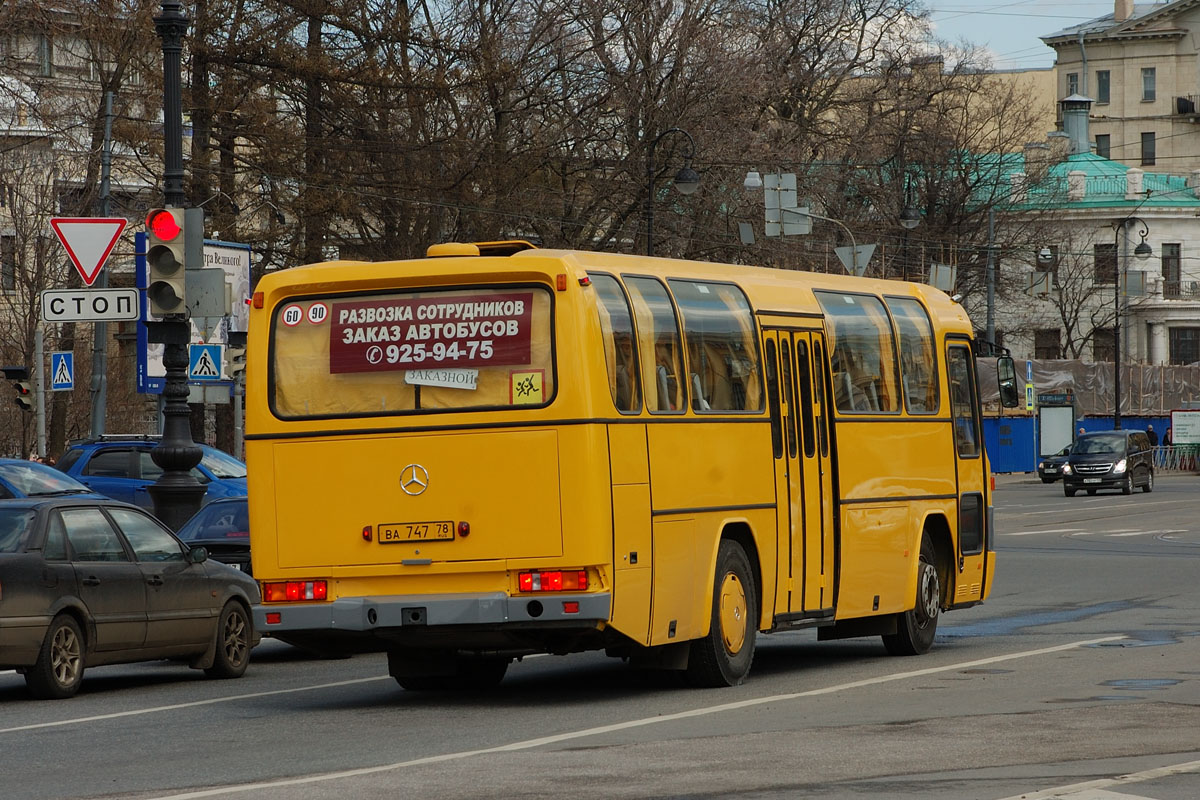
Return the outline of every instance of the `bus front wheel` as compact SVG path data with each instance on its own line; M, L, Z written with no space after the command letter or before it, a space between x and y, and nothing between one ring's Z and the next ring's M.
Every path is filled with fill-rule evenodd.
M936 552L929 536L924 535L919 556L916 599L914 608L897 616L897 633L884 635L882 639L888 653L894 655L919 655L927 652L933 644L942 601L940 580L936 565Z
M758 604L751 566L743 548L733 540L724 540L719 545L715 575L709 634L691 642L685 678L690 685L702 688L740 685L748 673L753 659L758 620Z

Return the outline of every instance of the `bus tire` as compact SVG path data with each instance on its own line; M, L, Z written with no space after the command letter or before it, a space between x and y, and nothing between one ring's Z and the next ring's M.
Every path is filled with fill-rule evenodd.
M758 619L758 605L752 569L743 548L733 540L723 540L719 545L713 590L709 634L690 643L688 665L684 675L688 684L698 687L719 687L740 685L748 674L753 659Z
M923 537L918 564L916 602L913 609L898 615L896 634L883 634L883 644L889 654L899 656L919 655L928 652L934 641L938 619L942 605L941 584L936 563L936 552L930 538L926 533Z
M84 639L77 621L68 614L60 614L52 620L44 639L35 664L27 670L24 677L29 691L36 699L64 699L75 695L80 688L85 666L85 650Z

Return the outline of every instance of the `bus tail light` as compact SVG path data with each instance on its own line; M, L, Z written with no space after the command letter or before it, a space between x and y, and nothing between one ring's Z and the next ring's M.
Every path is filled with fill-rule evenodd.
M554 571L520 572L518 578L519 590L523 592L576 591L588 590L588 576L586 570L570 570L568 571Z
M268 582L263 584L263 598L265 602L285 602L323 600L327 599L327 582L323 580L309 581Z

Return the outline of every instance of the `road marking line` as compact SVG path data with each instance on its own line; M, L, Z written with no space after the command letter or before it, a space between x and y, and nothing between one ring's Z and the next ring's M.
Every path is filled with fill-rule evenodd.
M190 702L84 717L5 728L0 728L0 734L47 728L82 723L171 711L181 709L254 698L340 687L382 680L391 680L390 676L376 676L367 678L356 679L302 687L243 694Z
M1112 778L1095 780L1012 796L1000 800L1090 800L1094 798L1124 796L1110 793L1099 794L1091 793L1092 790L1102 790L1107 787L1135 783L1185 773L1200 772L1200 761L1191 761L1119 776Z
M762 705L831 694L903 680L1071 650L1127 638L1123 636L1111 636L1050 647L865 679L807 691L770 696L705 707L658 716L638 719L480 749L424 757L401 762L287 779L264 781L160 796L152 800L186 800L316 783L381 773L404 768L460 760L480 755L526 750L557 743L642 727L749 708Z

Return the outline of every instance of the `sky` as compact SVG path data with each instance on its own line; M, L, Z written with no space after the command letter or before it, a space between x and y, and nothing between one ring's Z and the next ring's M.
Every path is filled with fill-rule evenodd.
M1055 52L1043 43L1038 37L1112 13L1114 0L926 0L926 6L930 9L935 37L955 43L965 40L990 51L995 69L1015 69L1053 66Z

